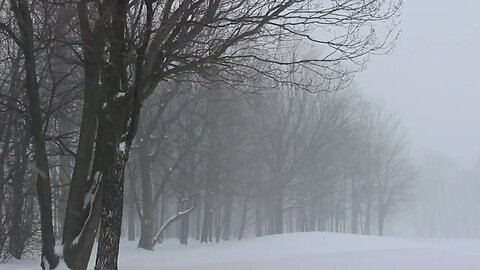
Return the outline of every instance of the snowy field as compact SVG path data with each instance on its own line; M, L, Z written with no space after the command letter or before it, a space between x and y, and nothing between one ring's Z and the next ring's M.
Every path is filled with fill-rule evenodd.
M372 237L329 233L295 233L257 238L239 241L232 241L215 244L202 245L194 241L190 246L182 246L173 240L168 241L157 247L155 251L145 251L137 249L134 243L123 242L120 257L120 269L150 270L188 270L192 269L205 270L333 270L388 270L392 269L405 270L471 270L480 269L480 240L422 240ZM37 261L23 261L0 265L0 269L10 270L15 269L24 270L39 269Z

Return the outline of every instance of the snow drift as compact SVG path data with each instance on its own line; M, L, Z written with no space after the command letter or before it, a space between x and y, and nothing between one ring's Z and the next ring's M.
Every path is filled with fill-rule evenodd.
M188 246L182 246L175 240L169 240L158 246L155 251L145 251L136 248L135 243L123 241L120 257L120 269L151 270L254 270L311 270L388 270L392 269L405 270L469 270L480 269L480 240L437 240L407 239L314 232L316 233L298 233L268 236L264 237L239 241L231 241L218 244L201 244L194 242ZM0 269L11 270L15 269L22 270L39 269L38 262L30 260L0 265Z

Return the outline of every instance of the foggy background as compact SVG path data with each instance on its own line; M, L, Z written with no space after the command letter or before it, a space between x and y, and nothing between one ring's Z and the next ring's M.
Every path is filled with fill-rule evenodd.
M395 49L391 54L372 58L366 70L356 75L356 80L360 86L361 91L397 114L407 129L411 150L419 167L419 175L415 187L415 204L405 207L404 213L391 220L391 233L413 235L412 224L422 224L430 230L431 236L460 237L472 236L473 227L478 226L477 220L469 215L470 210L475 217L479 197L475 193L480 188L479 181L478 167L480 148L480 131L478 118L480 114L479 97L478 63L480 59L480 23L477 12L480 8L480 2L465 0L455 1L436 0L405 1L402 13L401 25L402 33ZM419 219L420 209L427 204L438 206L438 211L444 207L442 217L435 217L435 207L429 206L431 218L436 219L444 225L443 229L437 228L428 221ZM464 228L465 223L473 223Z
M438 152L451 158L464 165L471 165L477 160L480 147L480 131L478 117L480 110L478 103L480 99L478 72L478 63L480 59L480 22L478 18L479 2L466 0L452 1L421 0L423 1L405 1L401 21L401 36L394 51L389 55L372 57L367 69L355 77L361 87L362 91L381 102L400 116L409 131L413 150L417 157L421 158L430 151Z

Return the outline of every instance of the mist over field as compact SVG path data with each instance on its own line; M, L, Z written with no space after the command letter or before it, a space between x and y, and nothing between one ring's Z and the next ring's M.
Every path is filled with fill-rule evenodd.
M429 205L429 210L415 215L423 216L427 213L439 222L438 227L423 221L422 225L431 229L423 229L424 234L439 237L478 237L478 217L476 213L479 165L479 154L480 144L477 139L480 135L479 125L477 119L480 82L476 78L475 73L480 56L475 49L480 43L480 23L475 20L475 10L478 4L471 1L428 1L406 1L402 10L401 21L401 37L395 49L390 55L372 58L366 71L356 75L357 82L364 93L375 101L392 110L402 121L407 131L411 154L420 174L414 189L417 205ZM406 207L405 212L416 212L411 210L411 206ZM398 227L396 231L411 231Z

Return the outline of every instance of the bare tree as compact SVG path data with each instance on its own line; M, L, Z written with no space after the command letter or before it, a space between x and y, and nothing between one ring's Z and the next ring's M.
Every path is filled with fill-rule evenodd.
M29 128L33 139L35 167L37 174L37 191L41 213L42 249L42 268L55 269L62 258L69 268L86 269L97 230L101 220L100 234L96 264L97 269L116 269L122 219L124 172L132 144L137 132L142 104L156 91L167 97L172 89L166 88L158 89L162 82L189 73L208 80L219 80L239 83L246 77L260 73L278 83L289 82L289 71L280 67L287 66L322 67L317 74L329 80L349 74L339 63L350 62L362 65L368 54L390 49L395 38L395 18L401 5L400 1L373 1L353 0L328 2L283 0L279 1L224 1L216 0L151 2L147 0L134 2L123 0L100 1L93 3L84 0L74 3L56 3L19 0L11 0L8 5L3 5L0 29L20 48L25 76L25 88L28 99ZM83 107L78 141L63 228L63 258L54 252L55 243L52 207L52 189L45 131L49 125L50 110L43 108L39 80L41 64L36 60L46 54L54 39L68 45L73 55L78 57L61 57L64 61L81 65L83 69ZM284 58L282 46L288 46L292 40L300 40L307 44L320 44L322 52L319 57ZM53 32L54 25L66 18L66 14L76 14L70 31ZM374 22L393 22L384 38L377 39ZM276 232L284 231L281 226L280 201L284 196L277 197ZM311 83L295 82L306 90ZM312 34L315 29L320 35Z

